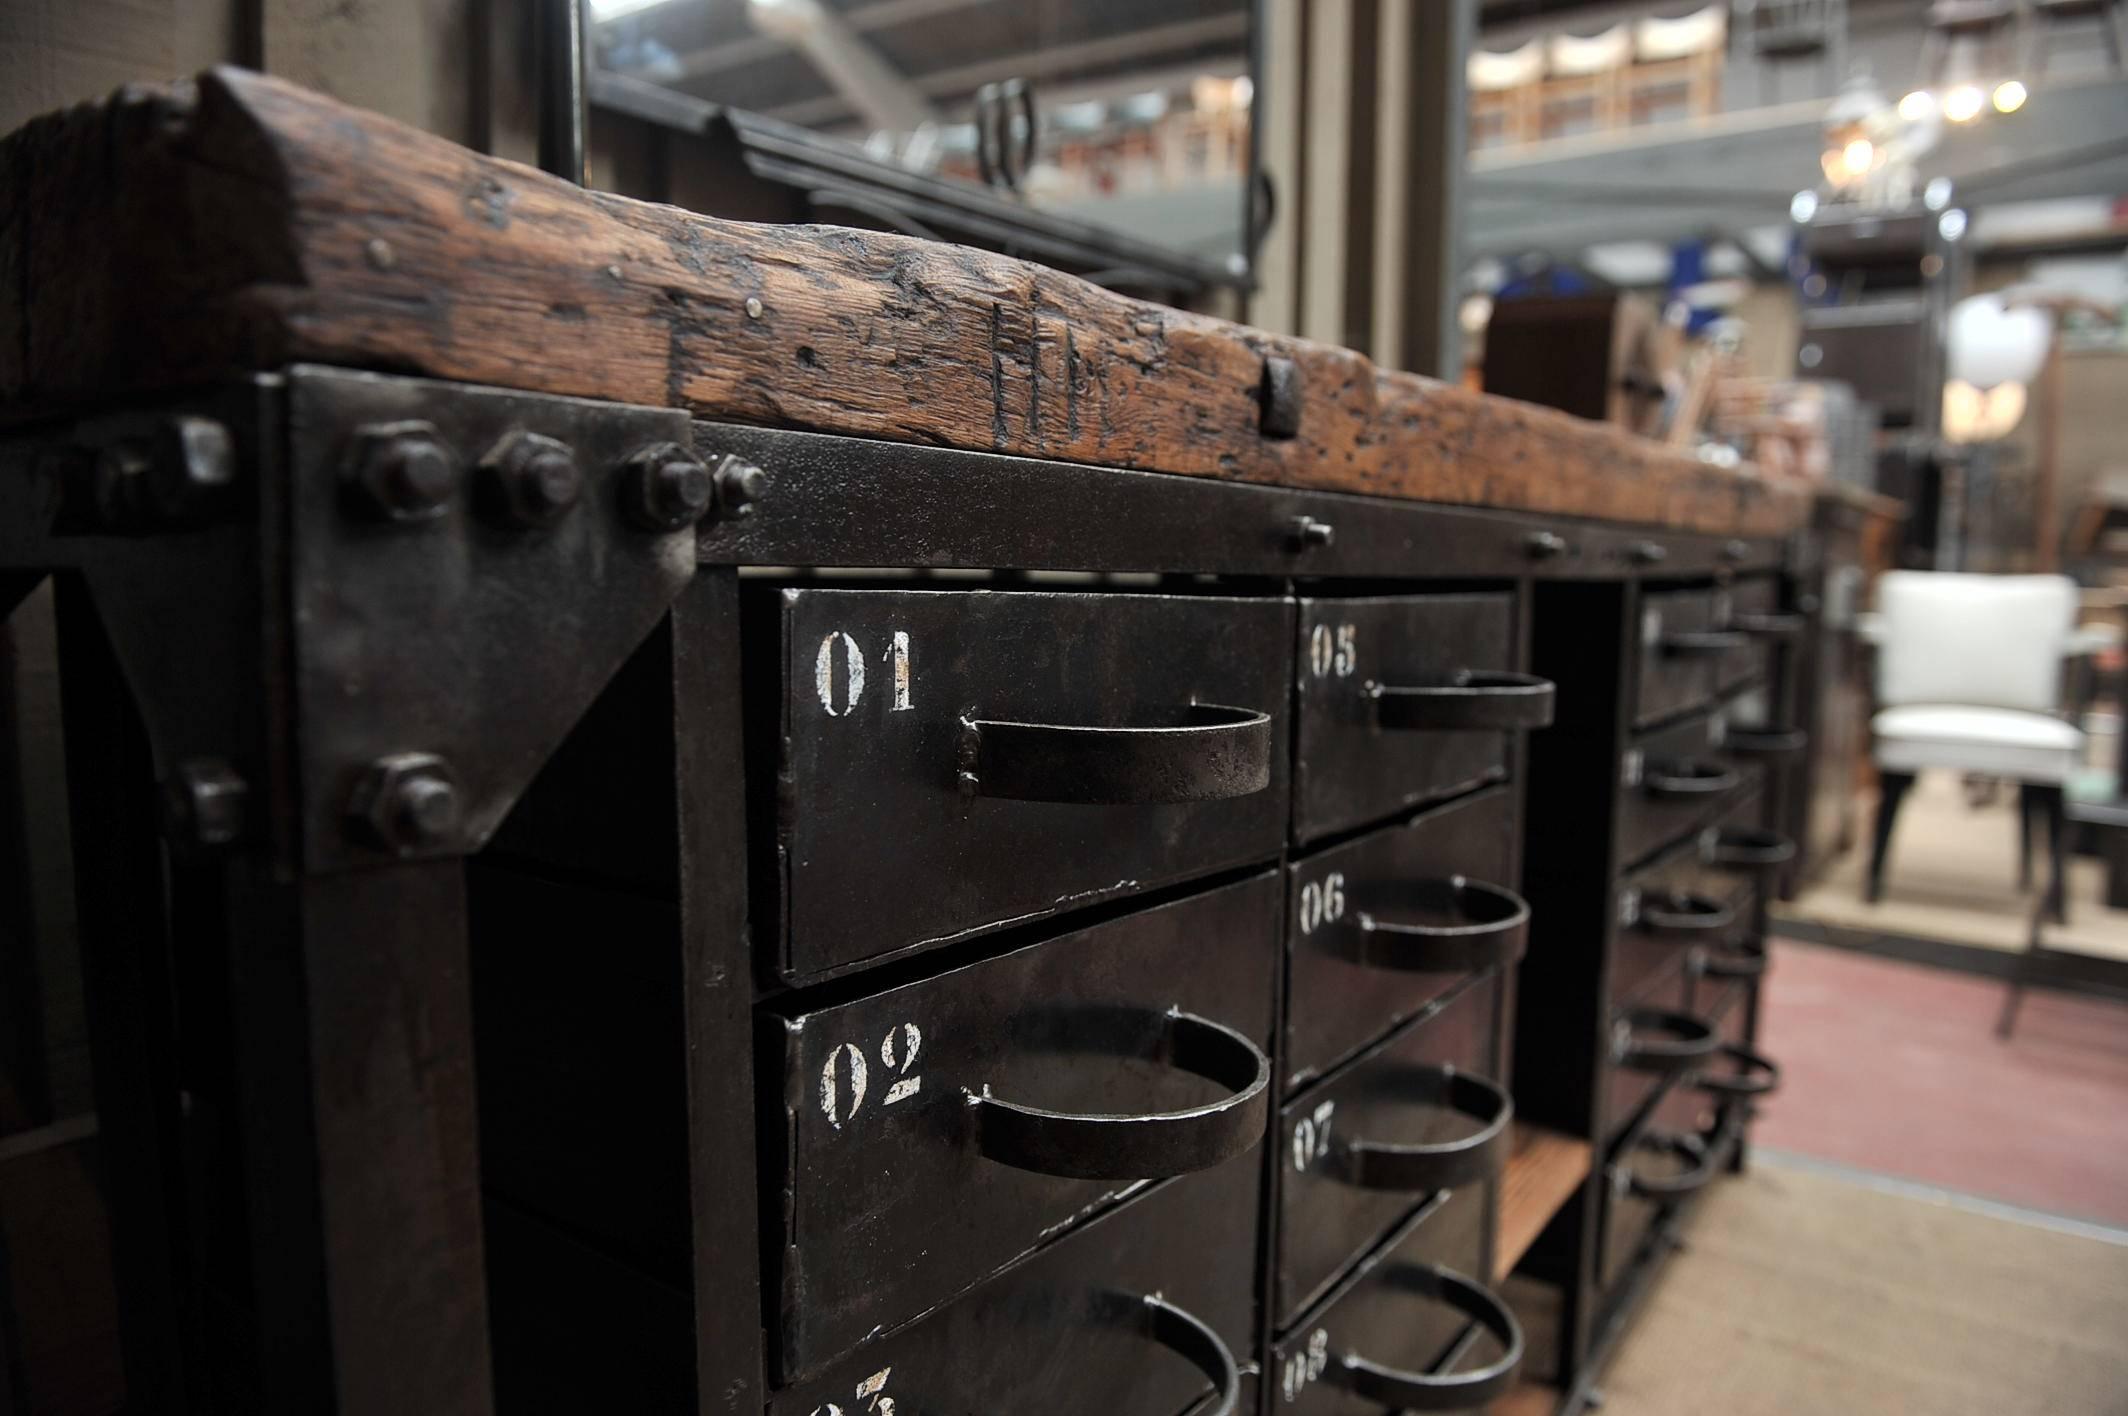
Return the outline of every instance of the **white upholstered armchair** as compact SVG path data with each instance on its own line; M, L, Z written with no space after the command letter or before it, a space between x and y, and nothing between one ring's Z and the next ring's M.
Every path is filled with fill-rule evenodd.
M1920 771L1936 767L2018 782L2025 830L2035 813L2046 816L2052 865L2046 903L2057 921L2064 916L2065 785L2080 759L2083 734L2058 714L2063 660L2074 634L2079 595L2073 582L2062 576L2005 576L1905 571L1886 573L1877 584L1878 609L1868 636L1877 643L1876 714L1872 721L1873 753L1880 779L1880 796L1867 882L1867 899L1879 899L1898 806Z

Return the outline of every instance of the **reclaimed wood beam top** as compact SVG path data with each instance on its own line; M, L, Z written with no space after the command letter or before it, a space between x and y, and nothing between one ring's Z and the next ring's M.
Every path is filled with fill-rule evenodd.
M1360 354L1137 301L1021 260L895 235L820 226L759 226L594 192L266 77L222 68L183 85L140 87L32 122L0 143L0 414L15 421L100 400L308 361L685 409L710 418L1174 473L1615 520L1728 535L1783 535L1808 516L1807 488L1705 463L1605 425L1375 367Z

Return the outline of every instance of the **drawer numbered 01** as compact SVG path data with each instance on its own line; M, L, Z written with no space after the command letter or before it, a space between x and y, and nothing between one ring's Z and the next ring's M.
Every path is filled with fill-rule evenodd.
M1299 719L1293 834L1304 842L1505 776L1508 769L1507 732L1544 726L1552 720L1555 692L1549 682L1518 672L1515 601L1511 593L1498 592L1301 601L1297 661Z
M1277 877L1268 871L1228 886L1133 914L852 1001L809 1009L764 1025L765 1064L783 1077L781 1158L780 1361L788 1377L928 1311L1148 1181L1211 1169L1254 1151L1268 1129L1278 900ZM1256 1175L1256 1158L1237 1162Z
M1292 608L1285 600L1131 594L787 589L774 598L778 672L761 675L781 696L755 700L749 732L778 746L775 772L751 771L756 817L773 820L775 849L757 859L756 917L779 905L782 974L804 980L944 940L1276 855L1286 819L1285 729Z

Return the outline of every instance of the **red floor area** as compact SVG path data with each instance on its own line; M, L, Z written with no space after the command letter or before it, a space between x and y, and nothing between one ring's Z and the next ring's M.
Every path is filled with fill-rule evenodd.
M2004 988L1986 978L1778 940L1762 1021L1761 1044L1783 1066L1783 1088L1766 1102L1755 1139L1766 1146L2039 1210L2128 1228L2128 1005L2038 990L2027 993L2014 1036L2006 1043L1993 1036Z

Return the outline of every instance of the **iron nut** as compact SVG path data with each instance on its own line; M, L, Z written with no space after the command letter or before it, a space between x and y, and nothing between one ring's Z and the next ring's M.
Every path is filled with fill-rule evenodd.
M380 757L365 770L349 798L349 823L370 844L400 855L409 855L447 843L456 837L463 823L463 797L454 775L445 760L430 753L406 752Z
M526 528L549 525L559 520L581 499L585 478L575 455L567 445L554 438L522 430L512 430L488 454L480 464L475 495L486 512L504 523Z
M636 452L624 464L621 486L623 508L630 520L646 531L675 532L696 524L709 512L717 497L717 484L708 467L697 455L675 443L655 443Z
M346 477L347 488L362 510L397 522L431 520L444 514L456 489L460 472L458 459L441 439L434 425L422 419L368 425L357 431Z
M163 827L166 838L175 847L192 850L208 850L231 845L245 834L249 786L226 761L216 758L196 758L179 763L163 787Z
M715 474L717 508L721 515L729 517L744 517L752 514L755 505L767 491L768 478L761 468L736 456L726 456L720 462Z
M1298 550L1329 548L1335 541L1334 526L1307 515L1302 515L1294 518L1290 533L1291 545Z

